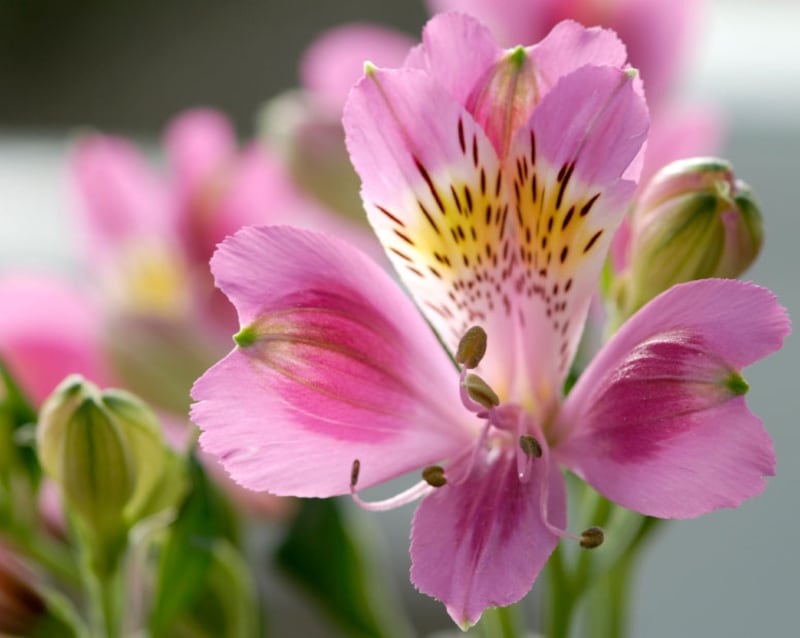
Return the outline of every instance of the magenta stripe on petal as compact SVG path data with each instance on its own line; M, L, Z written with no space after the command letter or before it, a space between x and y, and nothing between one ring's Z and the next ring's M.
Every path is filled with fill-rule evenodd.
M555 429L558 459L606 496L624 506L646 514L664 517L692 517L722 506L733 506L763 490L763 477L774 474L774 454L770 439L758 420L748 409L742 395L748 388L739 374L742 368L777 350L789 331L788 316L768 290L733 280L703 280L677 286L657 297L631 318L590 364L566 400Z
M320 234L286 227L248 228L225 240L211 262L218 284L237 308L243 329L237 336L238 347L194 384L192 418L203 431L201 443L205 450L219 457L233 478L247 487L283 495L327 496L349 492L350 467L355 458L361 462L360 487L366 487L457 454L470 443L478 422L460 407L457 372L413 304L379 267L351 246Z
M547 474L544 461L534 463L528 482L520 482L514 453L503 452L495 459L482 454L466 479L459 484L449 483L424 499L414 517L411 548L412 563L411 580L419 590L442 601L455 622L464 628L476 623L486 607L511 605L527 594L558 541L542 521L540 506L541 490L548 489L550 523L562 528L566 525L566 506L563 479L554 465ZM451 475L457 475L458 469L454 468Z

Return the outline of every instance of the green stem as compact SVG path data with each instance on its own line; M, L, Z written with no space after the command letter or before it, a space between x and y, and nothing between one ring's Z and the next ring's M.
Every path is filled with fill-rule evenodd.
M505 607L493 608L488 610L484 613L479 625L481 635L485 638L521 638L524 634L524 627L518 607L515 605Z
M548 577L547 602L546 607L548 612L545 617L545 635L549 638L568 638L576 599L572 594L572 583L566 568L562 549L558 545L548 561L547 571Z

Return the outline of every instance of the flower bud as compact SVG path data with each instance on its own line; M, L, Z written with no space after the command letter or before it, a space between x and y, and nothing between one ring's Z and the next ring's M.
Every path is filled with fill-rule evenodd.
M102 391L76 374L64 380L45 402L41 411L37 436L38 451L43 470L59 485L65 503L94 536L94 541L113 545L123 537L129 527L141 518L145 506L162 479L165 463L165 452L159 424L154 414L134 396L124 391L111 389Z
M703 278L717 277L734 278L743 273L757 257L763 241L762 218L749 187L735 179L731 165L723 160L712 158L694 158L671 163L656 174L645 188L633 212L628 269L621 280L618 300L623 316L629 316L648 301L675 284Z
M529 118L540 98L536 68L529 49L518 47L508 51L488 72L482 81L478 83L467 101L467 108L486 132L499 154L505 155L510 143L512 133L520 128Z

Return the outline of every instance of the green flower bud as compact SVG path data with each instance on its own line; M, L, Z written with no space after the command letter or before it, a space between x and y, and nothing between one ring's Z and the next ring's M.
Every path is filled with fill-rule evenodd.
M102 391L75 374L64 380L42 406L37 435L38 452L43 469L60 487L64 501L101 546L110 547L124 538L129 528L141 518L149 501L161 482L166 462L165 451L159 424L155 416L142 402L127 392L111 389Z
M618 306L624 316L629 316L648 301L675 284L703 278L717 277L734 278L742 274L755 260L763 242L762 218L749 187L735 179L731 165L723 160L712 158L695 158L673 162L666 166L651 179L637 203L632 216L628 268L619 283Z

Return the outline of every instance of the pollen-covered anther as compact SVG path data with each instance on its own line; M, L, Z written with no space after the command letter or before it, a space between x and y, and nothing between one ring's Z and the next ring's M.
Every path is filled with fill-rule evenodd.
M360 462L358 459L354 459L351 469L350 484L351 488L355 488L358 482L360 471Z
M476 368L484 356L487 348L487 336L485 330L481 327L476 325L469 328L460 341L458 347L455 357L457 363L469 369Z
M477 375L471 373L466 375L463 384L470 398L478 403L487 409L491 409L499 405L500 401L498 396L486 382L482 378Z
M444 486L447 482L447 478L445 477L444 470L441 466L434 465L423 468L422 477L425 482L432 487L437 488Z
M587 549L593 549L598 547L604 543L604 533L601 527L593 526L582 532L579 542L581 547Z
M521 435L519 438L519 443L520 447L526 456L534 458L541 458L543 454L543 450L538 440L534 437L530 435Z

